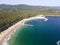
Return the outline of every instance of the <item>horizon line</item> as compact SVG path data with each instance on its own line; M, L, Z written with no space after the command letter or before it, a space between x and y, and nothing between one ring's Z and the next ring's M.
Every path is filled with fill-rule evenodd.
M25 4L11 4L1 3L0 5L23 5L34 6L49 6L47 5L37 5ZM53 5L48 5L51 6ZM55 8L55 5L54 6Z

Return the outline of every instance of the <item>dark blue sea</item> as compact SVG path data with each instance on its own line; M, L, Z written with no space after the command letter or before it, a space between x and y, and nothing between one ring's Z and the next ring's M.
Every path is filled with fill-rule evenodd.
M46 16L47 19L48 17L48 21L45 21L42 19L31 20L25 23L26 24L30 24L34 26L23 26L18 29L18 33L14 34L17 35L13 37L15 38L11 40L15 40L10 42L10 43L13 42L11 45L60 45L60 16Z

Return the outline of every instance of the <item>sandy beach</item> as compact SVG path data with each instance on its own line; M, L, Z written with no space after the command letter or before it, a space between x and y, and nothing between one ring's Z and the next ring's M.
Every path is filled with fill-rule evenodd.
M44 15L47 16L60 16L60 15Z
M10 35L11 37L11 33L14 33L11 31L14 31L19 27L23 26L26 21L37 19L44 19L44 21L47 21L49 19L45 18L45 16L38 15L38 16L33 17L25 19L22 20L18 22L14 25L10 27L6 30L2 32L1 31L0 38L0 45L3 45L4 40L7 41L5 40L6 38L7 37ZM9 40L8 38L7 40Z
M2 32L1 31L0 38L0 44L1 44L9 33L14 30L19 26L20 26L24 25L21 23L25 20L21 20L23 21L20 21L14 25L10 27L6 30Z

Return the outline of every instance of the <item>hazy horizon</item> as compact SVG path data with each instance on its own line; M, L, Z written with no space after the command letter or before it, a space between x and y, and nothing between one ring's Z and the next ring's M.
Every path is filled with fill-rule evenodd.
M0 0L0 4L4 4L13 5L24 4L37 6L60 6L60 0Z
M23 4L0 4L1 5L22 5L33 6L44 6L42 5L35 5ZM60 7L58 6L46 6L49 7Z

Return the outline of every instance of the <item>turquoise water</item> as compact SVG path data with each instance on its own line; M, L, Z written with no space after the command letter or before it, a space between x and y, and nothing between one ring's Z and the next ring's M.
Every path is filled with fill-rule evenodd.
M17 34L12 45L58 45L57 42L60 41L60 17L56 17L55 15L54 17L49 17L47 15L48 21L40 20L41 19L33 20L26 22L26 24L30 24L34 26L23 26L23 28L20 29L18 29L19 31ZM60 42L59 43L60 43Z

